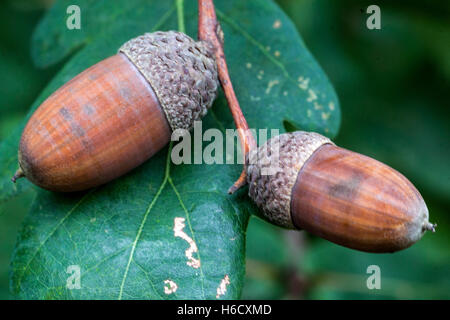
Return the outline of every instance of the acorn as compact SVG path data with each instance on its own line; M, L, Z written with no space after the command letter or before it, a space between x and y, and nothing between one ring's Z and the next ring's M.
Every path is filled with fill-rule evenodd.
M367 252L393 252L409 247L421 238L427 229L434 232L435 226L428 221L428 209L422 197L415 187L403 175L386 165L371 158L336 146L331 140L317 133L298 131L277 136L269 140L263 145L249 153L247 167L247 181L249 185L249 195L261 210L262 217L274 224L291 229L301 229L340 245Z
M23 131L18 152L19 168L12 180L25 176L33 183L45 189L64 192L85 190L111 181L143 163L168 143L173 130L192 128L194 122L204 116L216 97L218 85L217 68L214 56L206 42L197 42L181 32L170 31L144 34L123 44L117 54L98 63L78 75L55 92L34 112Z

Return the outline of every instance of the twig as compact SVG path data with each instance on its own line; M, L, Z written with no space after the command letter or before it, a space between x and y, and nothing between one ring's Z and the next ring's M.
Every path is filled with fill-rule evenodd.
M238 132L244 159L244 168L239 178L228 191L231 194L247 183L246 178L246 159L247 155L251 149L256 148L256 142L252 134L249 129L247 122L243 114L233 88L229 75L223 47L223 34L217 19L213 2L212 0L198 0L199 19L198 24L198 35L199 39L209 42L213 47L218 70L219 79L223 89Z

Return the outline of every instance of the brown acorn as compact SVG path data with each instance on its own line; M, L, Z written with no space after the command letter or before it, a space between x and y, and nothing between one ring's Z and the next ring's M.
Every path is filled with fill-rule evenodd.
M328 240L347 247L368 252L394 252L408 247L420 239L426 230L434 230L434 226L428 220L428 210L424 201L419 192L405 177L395 170L369 157L338 147L327 138L316 133L299 131L276 136L249 154L247 169L247 180L249 184L249 195L262 210L263 218L282 227L296 229L303 229Z
M103 184L122 175L141 164L168 143L172 131L176 129L190 129L195 121L204 116L216 97L218 85L216 62L206 43L195 41L183 33L170 31L145 34L125 43L117 54L96 64L69 81L45 100L30 118L22 134L18 154L20 167L12 180L25 176L33 183L43 188L55 191L79 191Z

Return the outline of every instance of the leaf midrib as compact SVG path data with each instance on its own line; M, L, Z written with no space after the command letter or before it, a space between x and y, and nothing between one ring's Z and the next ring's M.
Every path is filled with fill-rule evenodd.
M140 226L136 237L132 247L124 275L122 281L119 293L118 300L122 300L123 290L134 253L142 231L147 219L148 215L168 182L175 193L180 204L185 213L189 228L191 232L194 242L196 241L194 232L191 225L189 212L185 206L183 201L170 176L170 157L173 144L171 140L169 147L167 156L165 173L163 181L154 198L147 209ZM180 32L185 32L184 19L184 0L175 0L175 5L177 9L178 23ZM201 264L200 250L198 249L197 253L200 264L200 273L203 297L205 300L204 281L204 275ZM153 288L154 288L153 282L148 278ZM167 18L171 15L167 14Z
M140 225L136 236L132 246L126 267L124 273L119 291L118 300L122 300L124 286L127 278L129 269L133 258L136 247L149 214L162 192L167 183L169 175L169 171L170 165L166 166L164 179L155 196L150 203L145 213ZM168 154L168 160L170 155L170 151Z

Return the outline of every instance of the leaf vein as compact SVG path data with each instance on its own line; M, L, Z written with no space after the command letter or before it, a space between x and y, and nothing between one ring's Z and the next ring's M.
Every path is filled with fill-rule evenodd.
M160 195L161 195L162 191L166 185L169 178L170 170L170 157L173 143L170 141L166 162L165 174L162 182L160 187L148 207L146 211L142 220L136 236L132 246L128 261L125 269L121 284L119 291L118 300L122 300L124 286L126 281L131 263L133 259L134 254L135 250L148 216L150 212Z
M83 196L67 213L55 226L51 231L40 244L28 262L25 266L20 276L19 277L17 285L18 289L20 289L21 282L32 261L33 261L45 244L53 235L58 229L70 216L96 189L92 189L92 190Z

